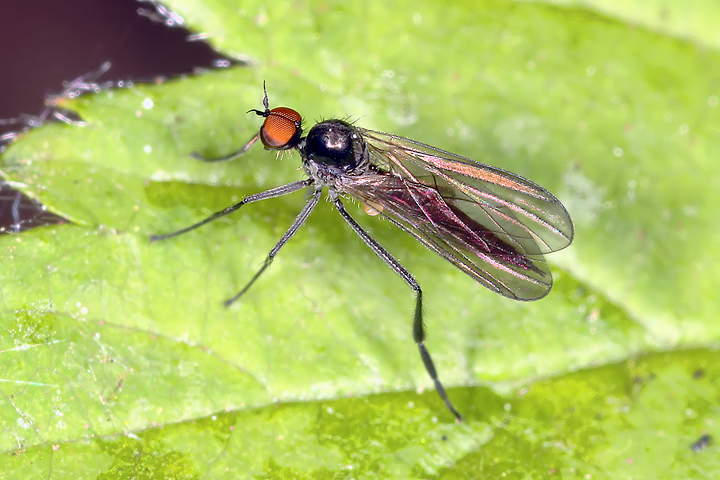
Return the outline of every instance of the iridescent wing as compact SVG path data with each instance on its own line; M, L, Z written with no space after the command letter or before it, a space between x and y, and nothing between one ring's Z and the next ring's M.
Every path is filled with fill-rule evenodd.
M573 224L566 210L556 197L538 185L512 173L486 165L398 136L358 128L368 145L372 167L369 172L337 187L341 191L352 195L419 240L427 247L491 290L516 300L534 300L546 295L552 284L552 277L542 254L559 250L570 244L573 237Z

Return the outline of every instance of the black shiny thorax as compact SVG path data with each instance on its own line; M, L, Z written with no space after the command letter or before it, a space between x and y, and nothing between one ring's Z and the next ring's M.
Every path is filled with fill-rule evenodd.
M369 167L369 155L368 148L359 131L352 125L342 120L330 119L319 123L313 126L298 146L300 152L303 159L303 166L310 176L324 183L334 185L341 177L363 174Z

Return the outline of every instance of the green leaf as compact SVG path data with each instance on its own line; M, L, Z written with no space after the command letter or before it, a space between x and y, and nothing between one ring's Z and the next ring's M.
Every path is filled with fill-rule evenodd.
M2 154L2 173L11 183L73 222L0 238L2 319L0 333L0 478L20 478L30 469L54 478L198 478L540 478L713 478L720 462L716 445L697 452L690 447L704 433L718 439L719 362L716 282L719 272L717 209L720 54L696 45L715 45L702 31L688 41L674 38L650 16L629 25L586 9L508 2L299 2L196 2L167 2L221 51L249 60L251 65L148 85L137 85L64 101L88 126L49 125L31 132ZM257 132L260 119L244 112L261 106L263 80L273 105L288 105L300 111L310 126L316 119L348 116L364 127L407 136L529 177L560 196L576 222L575 243L550 257L557 284L541 302L519 303L492 294L397 230L350 203L349 211L416 276L424 289L428 344L450 396L468 422L455 424L428 380L411 336L412 291L355 236L325 201L241 302L227 309L221 305L250 279L305 202L301 193L258 203L186 235L150 245L147 235L177 230L258 191L303 178L296 153L276 157L258 147L234 162L207 165L188 156L194 150L212 157L236 150ZM705 6L697 2L697 19L705 18Z

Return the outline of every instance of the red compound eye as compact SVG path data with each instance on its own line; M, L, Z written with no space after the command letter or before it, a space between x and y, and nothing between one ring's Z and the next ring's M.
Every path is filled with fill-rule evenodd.
M260 139L266 148L280 150L294 148L297 144L301 135L301 126L302 116L296 111L287 107L278 107L269 111L263 124L260 130Z

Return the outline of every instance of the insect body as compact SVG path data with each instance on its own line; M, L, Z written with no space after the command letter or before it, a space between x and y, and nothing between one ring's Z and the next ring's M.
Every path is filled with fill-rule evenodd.
M551 273L542 255L569 246L573 237L573 225L567 211L555 196L536 184L509 172L473 161L399 136L363 129L339 119L326 120L316 124L303 136L301 115L287 106L270 109L266 91L263 100L264 110L249 110L265 119L260 131L238 151L222 158L206 158L194 153L196 158L206 161L228 160L242 155L259 139L270 150L298 149L308 178L255 194L191 226L169 234L152 236L153 241L177 236L237 210L247 204L291 193L303 189L310 189L309 199L293 223L269 253L263 265L242 290L224 302L226 306L240 298L268 267L279 251L304 223L318 203L323 189L327 187L329 196L340 215L370 248L415 291L416 301L413 322L413 336L424 364L441 398L459 422L463 418L447 396L425 344L421 287L409 271L358 224L345 209L340 196L349 195L361 201L369 213L381 215L486 287L504 296L518 300L536 300L546 295L552 284Z

